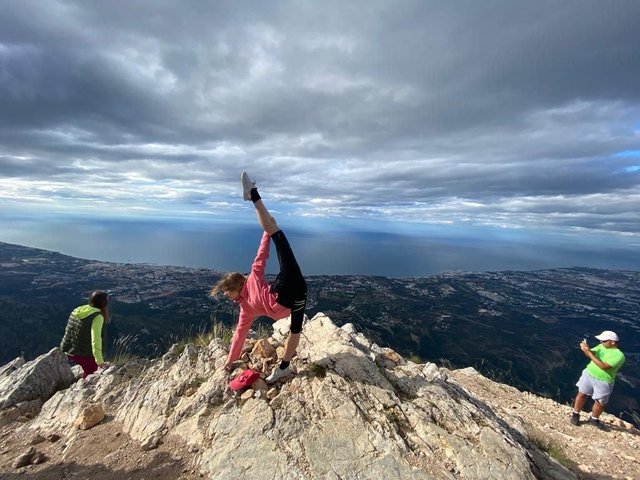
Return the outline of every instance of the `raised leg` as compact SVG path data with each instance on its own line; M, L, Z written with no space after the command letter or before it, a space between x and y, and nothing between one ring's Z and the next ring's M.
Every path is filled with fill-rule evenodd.
M270 236L279 230L279 228L274 218L271 216L258 193L255 181L250 180L249 176L246 172L242 172L241 177L241 181L243 189L243 196L244 200L253 202L255 207L259 223L265 232Z
M258 220L264 231L270 236L280 230L274 218L271 216L266 207L261 199L253 202L255 207Z

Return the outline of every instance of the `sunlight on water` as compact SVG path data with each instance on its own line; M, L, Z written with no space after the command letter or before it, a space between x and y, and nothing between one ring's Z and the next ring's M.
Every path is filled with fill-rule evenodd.
M283 228L306 275L331 274L361 274L397 277L427 276L447 271L461 270L466 271L527 270L573 266L640 270L640 262L629 248L599 248L595 245L563 243L546 244L519 234L518 238L500 238L483 235L482 239L459 235L445 236L443 232L417 230L413 235L405 228L398 228L394 234L361 227L357 230L332 230L302 223L303 229ZM261 230L254 223L216 223L197 221L159 220L94 220L76 217L63 217L44 220L23 217L2 219L1 241L51 250L80 258L129 263L148 263L245 271L249 269L261 236ZM274 250L268 271L273 274L278 266Z

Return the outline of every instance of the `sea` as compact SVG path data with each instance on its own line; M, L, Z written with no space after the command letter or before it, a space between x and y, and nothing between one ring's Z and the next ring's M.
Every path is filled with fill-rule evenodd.
M459 229L369 221L299 220L279 223L286 234L305 275L374 275L400 278L429 276L445 272L474 271L534 270L575 266L625 270L640 270L640 257L633 246L605 239L543 235L533 232L503 232L492 229ZM0 241L50 250L81 258L124 263L143 263L208 268L224 271L248 271L256 252L262 233L256 222L169 218L165 219L134 218L118 219L67 216L49 217L11 216L0 216ZM272 248L272 257L267 270L270 274L277 272L277 254Z

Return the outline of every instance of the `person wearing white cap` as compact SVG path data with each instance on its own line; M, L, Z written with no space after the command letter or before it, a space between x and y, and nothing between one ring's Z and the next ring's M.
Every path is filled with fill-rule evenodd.
M576 385L578 389L571 418L571 423L576 426L580 424L580 413L588 397L592 397L594 403L588 423L602 429L604 428L599 419L612 394L616 374L625 361L625 357L618 347L619 338L615 332L607 330L594 337L602 342L599 345L590 349L585 338L580 344L580 350L591 360L585 369Z

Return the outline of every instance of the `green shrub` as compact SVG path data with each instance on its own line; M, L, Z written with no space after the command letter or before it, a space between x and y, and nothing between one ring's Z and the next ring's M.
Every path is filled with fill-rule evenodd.
M312 373L315 376L320 378L324 378L326 375L327 368L324 366L313 362L308 365L308 371Z
M187 345L192 344L198 347L206 347L214 339L219 339L224 345L230 346L233 334L233 329L218 321L214 321L209 331L202 330L192 335L188 335L171 342L176 345L176 352L179 356L184 350Z
M255 329L255 331L259 339L265 339L271 336L271 335L273 328L263 323L257 323L257 325Z
M228 327L221 322L216 321L212 323L211 332L210 330L208 340L206 344L210 343L213 338L221 340L223 344L230 346L233 335L233 328Z
M423 359L419 356L415 354L413 354L408 357L408 360L412 362L417 364L421 364L425 363Z

